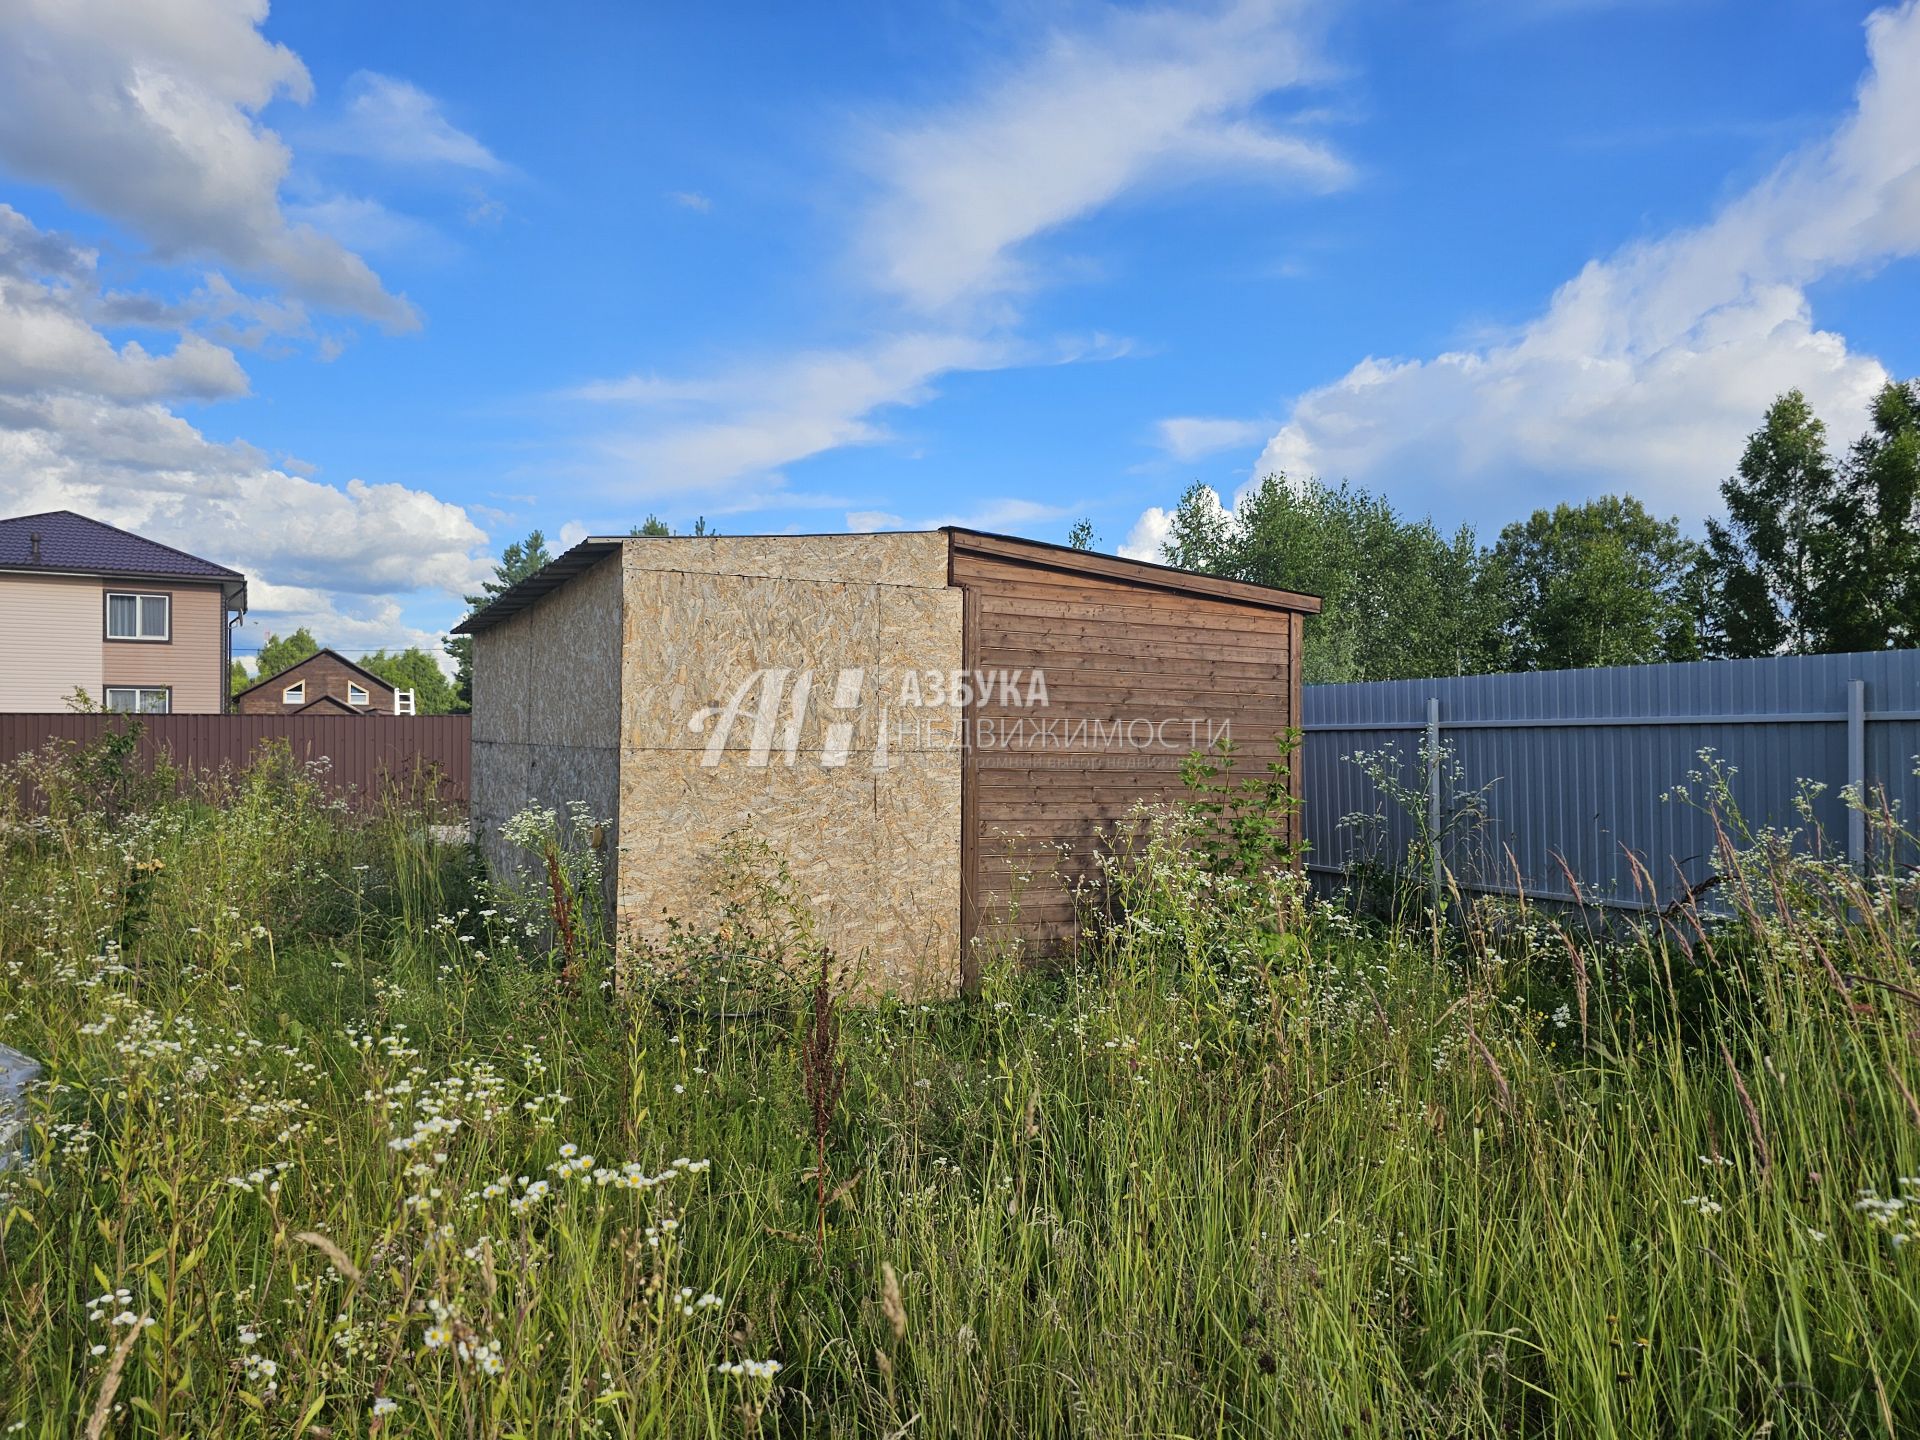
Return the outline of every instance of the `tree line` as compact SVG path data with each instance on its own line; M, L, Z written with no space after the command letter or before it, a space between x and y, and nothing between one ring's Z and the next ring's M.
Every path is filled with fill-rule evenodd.
M1308 620L1302 672L1309 684L1733 657L1868 650L1920 646L1920 381L1887 384L1875 399L1867 432L1836 457L1823 424L1798 389L1776 399L1720 489L1724 509L1697 540L1626 493L1536 510L1484 545L1470 526L1444 534L1431 520L1402 517L1385 498L1357 486L1268 475L1229 514L1205 484L1190 486L1174 513L1162 555L1175 566L1321 595L1325 610ZM1091 541L1083 522L1073 544Z

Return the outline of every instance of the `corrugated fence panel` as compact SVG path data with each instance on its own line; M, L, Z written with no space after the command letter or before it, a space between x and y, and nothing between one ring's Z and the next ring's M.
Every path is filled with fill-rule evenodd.
M148 764L163 751L178 770L202 775L247 766L264 743L285 742L296 762L318 766L329 788L362 804L373 803L393 788L425 799L429 784L438 803L465 812L469 797L471 716L271 715L142 715L140 755ZM71 713L35 714L0 714L0 765L55 741L85 743L130 722L127 716Z
M1305 827L1312 871L1332 880L1362 864L1403 862L1427 802L1422 759L1430 700L1439 703L1446 864L1464 888L1566 896L1574 879L1589 898L1625 905L1647 900L1646 874L1660 902L1711 874L1716 843L1713 821L1676 789L1701 795L1702 751L1726 769L1736 805L1750 826L1800 831L1802 843L1847 855L1850 682L1864 682L1864 779L1868 795L1883 795L1912 829L1920 810L1920 650L1307 687L1303 695ZM1810 827L1794 802L1812 786ZM1908 845L1897 863L1920 863Z

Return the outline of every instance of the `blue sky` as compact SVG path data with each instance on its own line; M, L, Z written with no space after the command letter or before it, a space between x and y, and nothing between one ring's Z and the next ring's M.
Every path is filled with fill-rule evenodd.
M1847 439L1877 384L1920 368L1920 13L1826 0L1389 0L1154 7L950 4L709 7L265 4L241 0L21 0L0 15L0 513L71 506L247 569L257 609L241 644L302 622L345 649L433 641L502 546L538 524L556 539L623 529L650 513L742 533L970 523L1053 539L1087 514L1106 548L1151 555L1168 506L1197 478L1225 502L1268 467L1357 480L1411 512L1491 531L1534 505L1623 489L1697 524L1769 398L1798 383Z

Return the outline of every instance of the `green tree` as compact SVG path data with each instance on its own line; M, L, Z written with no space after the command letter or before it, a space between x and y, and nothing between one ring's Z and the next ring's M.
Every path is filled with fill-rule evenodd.
M307 627L302 626L284 638L270 632L258 651L254 670L250 673L236 660L230 670L230 692L236 694L254 684L278 674L317 653L321 648Z
M628 534L635 537L664 538L682 534L693 537L716 537L720 532L710 527L704 517L697 517L692 527L684 532L674 530L664 521L650 513L640 524L633 527Z
M434 715L453 713L459 708L458 696L437 660L421 648L416 646L398 651L377 650L360 658L358 664L397 689L411 689L415 694L415 714Z
M1714 612L1708 622L1715 649L1732 656L1759 656L1778 652L1811 653L1821 648L1820 602L1816 592L1836 542L1835 522L1842 497L1839 478L1826 450L1826 430L1797 388L1779 397L1769 408L1760 428L1750 435L1736 473L1720 485L1727 519L1707 521L1708 547L1714 578Z
M465 597L470 613L476 612L515 584L531 576L553 559L547 548L543 532L536 528L524 540L507 545L496 565L494 579L482 583L482 593ZM455 692L457 709L464 711L472 707L472 642L470 636L449 636L444 643L445 650L456 662Z
M1815 592L1814 617L1824 648L1838 652L1920 646L1920 380L1884 385L1873 404L1870 429L1853 445L1844 464L1840 497L1833 508L1832 560Z
M1097 539L1090 518L1084 517L1073 522L1068 531L1066 542L1069 547L1081 551L1091 551L1096 547Z
M1699 658L1701 651L1696 618L1699 590L1694 580L1702 561L1701 547L1683 536L1677 519L1658 520L1631 496L1606 496L1578 505L1561 504L1504 527L1491 558L1492 582L1499 591L1503 664L1513 670L1566 669Z
M1172 516L1163 554L1175 566L1321 595L1324 610L1307 620L1302 672L1308 684L1484 672L1494 661L1497 623L1483 549L1466 526L1447 537L1430 520L1408 521L1383 498L1346 483L1334 487L1272 473L1245 495L1230 514L1203 484L1190 487Z
M1186 490L1169 518L1169 532L1162 545L1162 554L1167 564L1186 570L1211 573L1230 573L1234 560L1235 529L1231 515L1224 510L1215 491L1197 480Z

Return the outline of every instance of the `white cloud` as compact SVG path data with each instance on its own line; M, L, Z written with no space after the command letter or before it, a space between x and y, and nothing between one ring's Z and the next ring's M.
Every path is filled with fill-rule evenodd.
M1367 358L1340 380L1302 395L1261 456L1255 475L1277 468L1382 486L1413 477L1465 492L1530 483L1552 492L1625 486L1681 513L1702 514L1768 401L1797 385L1842 437L1863 422L1866 401L1887 376L1876 359L1851 351L1844 337L1815 326L1805 287L1826 276L1857 271L1920 251L1920 9L1910 0L1867 21L1869 63L1852 111L1827 138L1796 153L1703 225L1633 245L1591 263L1557 292L1544 312L1506 339L1422 361Z
M847 511L845 518L846 529L852 533L869 533L907 528L906 523L900 515L878 510Z
M942 114L882 130L868 142L869 162L882 191L866 218L863 251L881 287L921 310L934 311L1021 291L1033 283L1031 265L1017 252L1024 243L1092 213L1136 188L1221 173L1261 176L1315 189L1337 188L1352 178L1348 163L1314 137L1276 129L1253 114L1260 100L1308 81L1318 72L1306 21L1312 6L1285 0L1247 0L1210 13L1170 10L1113 13L1097 28L1052 33L1036 57Z
M94 397L0 398L0 499L9 513L68 507L199 553L273 582L367 595L437 590L458 596L486 569L478 556L487 539L461 507L402 485L349 481L343 490L272 466L250 445L215 442L159 404L115 402Z
M712 208L711 198L699 192L689 191L670 191L665 198L676 205L700 214L710 213Z
M283 630L304 622L338 643L415 643L424 632L399 624L400 596L468 594L487 566L480 556L487 540L462 508L408 487L350 481L343 490L305 477L242 442L214 442L161 402L218 399L247 392L247 378L231 352L179 326L210 315L223 324L251 314L262 326L283 324L272 303L241 295L215 276L179 305L96 292L93 252L57 234L39 231L15 210L0 204L0 514L70 508L240 569L249 575L255 607ZM115 347L91 319L101 309L176 332L171 351L157 354L132 341Z
M422 632L398 624L402 597L420 594L443 601L470 591L490 568L482 557L487 539L460 507L401 485L370 485L355 479L340 489L275 468L248 445L215 443L161 405L69 398L26 402L0 395L0 513L69 508L236 568L248 574L256 618L285 630L310 621L325 644L333 634L372 644L414 643Z
M309 200L292 201L285 206L286 213L299 223L325 233L356 250L390 254L402 250L428 251L443 250L446 246L430 224L394 210L373 197L328 192Z
M1123 557L1163 564L1163 548L1171 529L1171 512L1164 507L1150 507L1138 518L1116 552Z
M1172 417L1158 421L1156 427L1156 442L1159 448L1175 461L1189 461L1232 448L1252 446L1265 440L1271 431L1270 423L1257 420L1199 417Z
M101 307L94 280L95 253L56 233L39 231L13 207L0 203L0 397L94 394L119 402L174 398L215 399L246 394L249 382L231 352L192 333L180 335L170 353L157 354L133 340L116 347L89 321L89 312Z
M263 107L280 96L305 104L313 88L306 68L289 49L264 39L265 0L15 0L0 10L0 163L22 177L52 185L76 203L132 228L164 259L216 257L239 270L285 286L304 300L404 329L418 323L411 305L387 291L365 262L330 235L288 216L279 199L292 157L282 138L256 118Z
M76 312L65 292L19 279L0 279L0 395L64 392L94 393L119 400L166 398L219 399L246 393L249 382L230 351L191 334L182 336L169 354L153 354L132 340L116 348Z
M628 407L635 413L629 426L599 439L603 460L618 474L620 494L635 500L700 497L724 506L759 505L773 498L795 503L779 474L783 466L828 450L877 444L891 437L876 412L925 401L937 377L958 370L979 370L1009 363L1015 346L956 334L916 333L885 338L859 349L805 351L694 380L639 376L590 384L576 392L580 398Z
M507 168L479 139L451 124L436 99L406 80L362 69L349 78L344 89L345 101L340 119L301 136L303 145L358 156L393 166L469 170L486 174L503 174Z
M274 585L255 580L249 582L249 613L235 637L236 649L256 647L270 634L285 636L305 626L321 645L355 656L377 649L403 649L416 645L440 662L442 670L451 673L451 664L442 647L443 635L408 622L399 603L386 597L342 597L329 591L304 587ZM257 668L254 655L239 655L250 672Z
M632 407L634 420L597 442L596 469L616 471L620 492L636 500L699 497L724 510L825 501L788 490L782 469L808 457L893 439L883 414L929 401L946 374L1124 356L1128 343L1103 334L1038 342L1019 337L1017 295L1036 283L1026 244L1143 187L1228 173L1324 188L1347 180L1348 166L1313 138L1265 125L1254 112L1261 99L1313 77L1307 0L1247 0L1207 10L1108 11L1079 31L1056 30L1015 67L986 78L973 96L929 117L866 129L857 147L878 194L857 216L849 256L886 303L872 339L837 348L802 350L775 359L747 360L710 377L631 376L583 386L577 396ZM703 210L706 197L686 191L667 198ZM1018 524L1012 510L977 523Z

